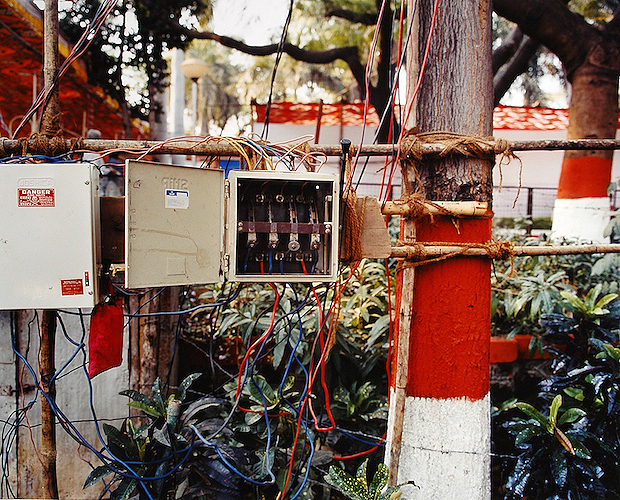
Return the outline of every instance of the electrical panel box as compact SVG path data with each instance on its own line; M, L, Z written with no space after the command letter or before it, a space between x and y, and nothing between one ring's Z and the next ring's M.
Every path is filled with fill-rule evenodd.
M335 281L338 268L338 203L337 176L324 174L268 171L235 171L230 174L229 232L227 240L230 259L230 279L236 281Z
M235 281L290 282L335 281L338 270L338 202L337 175L280 171L233 171L226 180L222 170L184 167L137 161L126 161L126 287L133 288L173 285L214 283L225 278Z
M0 224L0 309L63 308L93 307L98 300L97 292L98 218L97 180L96 169L88 163L55 163L51 164L0 164L0 203L2 207Z

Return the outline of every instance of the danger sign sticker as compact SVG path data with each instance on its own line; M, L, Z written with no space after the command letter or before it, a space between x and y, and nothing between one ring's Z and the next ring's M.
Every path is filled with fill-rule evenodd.
M52 188L18 188L18 207L55 207L55 190Z

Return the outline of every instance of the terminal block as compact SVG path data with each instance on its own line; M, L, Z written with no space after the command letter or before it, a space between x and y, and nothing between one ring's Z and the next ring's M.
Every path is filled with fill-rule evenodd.
M311 173L252 171L248 172L232 172L230 178L230 206L229 220L236 229L236 235L229 234L229 247L231 258L231 280L246 281L250 278L254 281L329 281L335 279L338 265L337 254L338 219L337 215L338 201L337 176Z

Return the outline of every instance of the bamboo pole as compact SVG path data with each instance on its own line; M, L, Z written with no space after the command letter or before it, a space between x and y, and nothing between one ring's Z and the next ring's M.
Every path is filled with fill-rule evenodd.
M487 214L488 207L488 203L484 202L472 201L453 202L445 201L438 201L434 202L426 200L414 201L398 200L400 201L389 201L384 204L381 211L385 215L396 215L405 216L415 213L417 209L422 209L423 211L432 215L440 215L440 214L465 217L467 216L480 217Z
M55 423L55 413L46 399L42 399L41 410L41 448L40 453L48 498L58 498L58 491L56 461L57 457ZM55 344L56 322L56 310L43 310L41 321L41 331L40 376L42 387L51 401L55 401L56 393L55 383L49 381L55 373Z
M620 253L620 244L590 244L588 245L537 246L514 246L511 250L511 255L518 256L538 256L561 255L602 253ZM485 248L479 247L467 248L463 246L447 245L422 245L425 258L432 258L445 256L449 256L455 254L466 256L489 256L489 252ZM392 247L390 256L396 258L407 258L408 256L420 254L419 246L405 245L404 246Z
M103 140L85 139L81 144L80 151L85 150L99 152L110 150L121 149L141 153L148 151L159 154L177 154L181 155L194 154L200 156L237 156L239 151L229 144L224 142L208 142L210 138L204 138L206 142L190 141L174 141ZM620 140L606 139L578 139L571 140L502 141L512 152L525 151L583 150L620 150ZM34 154L43 154L47 152L38 145L41 141L29 140L16 140L5 138L0 138L0 153L4 149L0 157L22 154L25 147L27 153ZM362 145L360 149L360 156L395 156L401 152L399 148L395 145ZM310 153L319 153L328 156L340 156L342 152L340 145L321 145L309 144ZM438 143L425 143L420 146L423 155L437 156L443 153L446 145ZM65 139L55 141L56 154L65 153L75 150L75 140ZM491 148L498 143L498 139L492 139L487 142ZM292 145L287 147L280 147L280 151L284 152L294 147Z

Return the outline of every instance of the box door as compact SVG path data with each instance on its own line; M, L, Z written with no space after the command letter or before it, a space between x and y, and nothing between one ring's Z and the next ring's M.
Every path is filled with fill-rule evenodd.
M217 282L222 279L222 264L224 221L223 196L224 173L220 170L164 165L155 163L127 160L126 168L126 288L142 288L171 285L200 284Z

